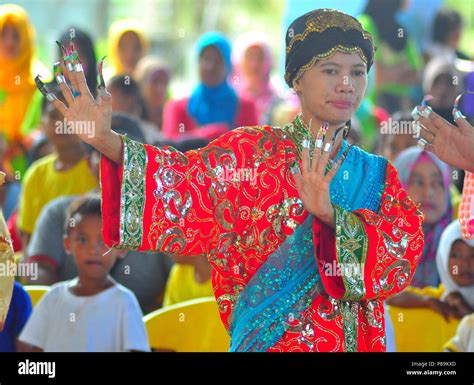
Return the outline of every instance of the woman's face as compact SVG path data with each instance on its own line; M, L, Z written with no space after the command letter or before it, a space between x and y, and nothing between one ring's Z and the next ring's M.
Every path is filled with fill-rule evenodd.
M222 83L225 79L227 71L225 63L219 51L216 47L212 46L207 46L202 52L199 59L199 72L201 81L208 87L214 87Z
M119 59L123 66L126 72L130 72L134 70L136 66L142 55L142 47L139 39L136 33L132 31L128 31L120 38L118 50Z
M303 73L300 79L296 82L295 89L298 93L300 100L302 109L305 116L314 116L321 121L326 121L335 125L341 125L350 120L353 114L357 111L364 96L367 86L367 67L359 55L356 53L347 54L347 53L338 52L329 58L324 60L318 60L313 67Z
M159 70L155 70L145 81L142 87L142 91L143 97L148 105L157 106L157 107L161 106L165 103L166 99L167 90L169 82L169 74L165 71Z
M257 46L250 46L245 52L244 57L242 63L242 71L244 76L250 80L258 80L264 78L266 74L267 69L265 67L265 56L263 51L261 47Z
M413 169L408 184L407 193L419 207L425 217L425 223L429 224L433 224L441 219L447 206L446 195L443 178L440 170L431 160L424 162L418 162Z
M462 286L470 286L474 285L474 247L472 247L462 240L458 240L453 243L448 260L448 267L449 273L457 285Z
M0 36L0 56L10 60L14 59L20 55L20 50L21 46L20 35L18 31L13 24L6 24L2 30Z

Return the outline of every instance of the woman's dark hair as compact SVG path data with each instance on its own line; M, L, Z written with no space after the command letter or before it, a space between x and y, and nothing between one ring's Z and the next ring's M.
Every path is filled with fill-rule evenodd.
M74 44L79 47L81 52L82 57L81 60L87 62L87 71L85 75L89 89L94 97L96 96L97 80L97 61L93 42L89 34L79 28L71 27L60 36L60 40L65 46L69 46L70 40L71 32L74 31ZM58 47L59 55L63 55L62 54Z
M370 15L376 26L380 40L386 42L394 51L400 51L404 49L407 43L406 32L399 38L399 30L403 28L396 19L396 13L402 6L405 0L369 0L363 14Z
M76 215L87 216L87 215L94 216L102 217L101 210L101 198L99 194L93 193L89 193L71 202L67 209L66 221L64 225L64 233L68 235L73 227L73 220Z
M457 11L450 9L446 8L442 8L436 15L433 24L433 31L432 38L434 42L445 43L449 37L451 33L456 31L462 27L463 21L461 15Z

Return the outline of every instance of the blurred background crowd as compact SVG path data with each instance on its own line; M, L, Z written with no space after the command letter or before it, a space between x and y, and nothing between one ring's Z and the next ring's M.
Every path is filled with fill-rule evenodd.
M78 276L77 257L66 250L63 241L64 225L72 204L83 194L99 192L99 154L81 143L77 136L58 133L57 126L64 118L36 89L33 79L37 74L62 99L53 79L51 64L59 60L61 53L54 40L68 44L73 35L90 89L95 92L97 84L97 62L106 55L104 73L107 88L112 95L113 129L141 142L159 146L170 145L183 152L203 147L224 132L240 126L266 125L281 126L291 121L299 113L297 96L284 85L284 38L287 27L294 18L310 10L325 7L336 8L356 16L373 36L377 50L366 97L354 119L348 140L370 152L385 156L398 168L401 182L425 215L425 246L414 280L406 291L388 301L394 332L392 350L442 350L455 332L461 318L474 312L474 243L463 241L455 221L463 184L464 171L451 168L431 154L418 149L411 111L428 94L434 97L428 104L441 116L454 124L451 112L455 98L461 92L474 89L474 0L306 0L141 0L137 1L109 0L26 0L0 5L0 163L8 178L0 191L0 203L11 234L18 261L38 265L38 277L19 277L14 292L9 326L0 335L0 350L16 350L15 343L32 310L30 296L24 293L32 285L50 286ZM122 251L111 269L110 275L134 294L144 315L198 298L212 297L211 268L205 256L182 260L159 253ZM466 95L461 101L461 111L474 124L474 96ZM202 99L213 108L202 108Z

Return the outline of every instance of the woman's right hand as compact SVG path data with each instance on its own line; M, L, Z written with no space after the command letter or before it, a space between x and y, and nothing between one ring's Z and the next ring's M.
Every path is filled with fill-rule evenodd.
M107 157L118 164L122 163L122 141L119 135L111 129L112 112L111 101L111 95L106 91L105 86L99 88L98 97L96 101L90 91L81 65L78 56L73 63L71 72L65 64L62 67L70 81L71 89L65 81L59 83L60 88L66 102L66 104L56 98L52 102L55 107L62 113L68 127L63 127L69 130L71 126L74 128L73 133L77 135L82 141L91 145Z
M111 101L111 95L103 88L99 94L97 102L89 90L85 76L83 71L68 71L66 64L61 68L65 71L70 82L71 88L64 82L58 84L67 103L67 106L59 100L54 100L53 104L63 115L69 124L73 124L76 129L74 131L83 141L92 145L110 137L111 133L111 118L112 114ZM92 132L81 132L80 127L87 127L92 126ZM78 59L73 65L75 69L79 63ZM79 95L73 96L74 93Z

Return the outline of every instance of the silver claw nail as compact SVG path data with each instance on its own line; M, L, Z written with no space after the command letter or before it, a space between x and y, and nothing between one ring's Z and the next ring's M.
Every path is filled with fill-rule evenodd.
M53 93L48 93L46 96L46 97L49 102L54 102L52 101L57 100L57 98Z
M81 63L76 63L74 66L75 73L76 72L83 72L83 68Z
M453 115L454 120L456 120L460 118L465 119L466 119L466 118L459 109L455 108L454 108L452 113Z
M415 106L411 113L412 116L415 121L419 119L421 115L420 112L420 108L419 106Z
M310 148L310 140L306 139L304 139L302 143L303 148L308 149Z
M429 106L425 106L421 111L421 115L425 118L429 118L430 114L434 111Z
M324 150L322 151L326 152L330 152L332 148L332 147L331 143L326 143L324 146Z
M301 174L300 170L298 166L294 166L290 168L292 174Z
M66 64L66 66L69 72L73 72L74 71L74 67L72 63L68 61Z
M63 84L61 83L65 83L65 79L64 79L63 75L57 75L56 77L56 81L58 85Z
M108 96L107 92L105 87L98 87L98 95L102 97Z
M421 138L417 141L417 145L420 149L424 150L427 143L428 145L428 142L423 138Z

